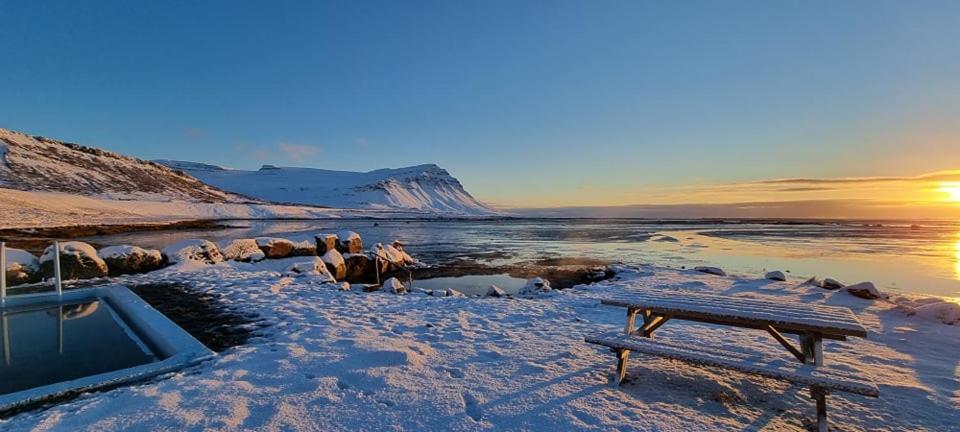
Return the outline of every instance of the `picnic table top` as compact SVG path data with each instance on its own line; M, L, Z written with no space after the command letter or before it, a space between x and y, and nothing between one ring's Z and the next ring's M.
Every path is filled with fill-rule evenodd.
M663 290L645 290L637 292L633 292L620 298L603 300L601 304L640 309L647 309L659 314L667 315L680 319L686 318L697 319L727 324L758 327L769 325L781 331L808 332L839 336L850 336L867 337L866 329L856 316L849 308L808 304L801 304L759 299L685 291Z

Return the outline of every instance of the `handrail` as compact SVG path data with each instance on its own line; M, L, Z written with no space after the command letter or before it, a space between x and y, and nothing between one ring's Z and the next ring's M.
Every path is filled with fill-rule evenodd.
M7 290L7 279L6 275L7 259L7 249L6 242L0 242L0 306L5 306L8 295ZM60 254L60 241L54 241L54 264L53 262L55 285L55 292L58 297L63 298L63 293ZM46 292L36 292L38 293L16 294L16 297L31 297L35 296L50 295Z

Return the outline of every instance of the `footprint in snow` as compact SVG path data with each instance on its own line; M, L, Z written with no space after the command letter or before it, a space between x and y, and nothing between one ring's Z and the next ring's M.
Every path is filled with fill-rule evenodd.
M461 395L464 402L464 407L465 413L475 421L479 422L482 418L482 410L479 405L479 401L471 394L467 392L462 392Z

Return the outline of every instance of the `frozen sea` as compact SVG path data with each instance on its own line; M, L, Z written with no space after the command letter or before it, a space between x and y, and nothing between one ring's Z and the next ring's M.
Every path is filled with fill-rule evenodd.
M438 264L459 259L471 259L492 265L534 261L549 258L593 258L611 262L648 263L677 268L707 265L723 267L728 273L759 276L767 270L783 270L794 280L800 281L813 276L833 278L848 283L872 281L885 290L960 297L960 221L741 221L600 219L411 220L332 219L301 221L225 221L229 228L125 233L84 239L102 245L127 243L158 248L185 238L223 239L262 236L275 236L299 239L311 238L314 234L348 229L360 233L367 245L399 239L408 244L408 250L427 264Z

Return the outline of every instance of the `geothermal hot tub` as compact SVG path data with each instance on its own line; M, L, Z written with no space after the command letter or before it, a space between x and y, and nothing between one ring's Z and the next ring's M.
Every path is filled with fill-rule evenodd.
M215 354L124 286L112 286L5 297L0 308L0 331L2 339L2 357L0 361L0 414L64 396L141 380L198 363Z

